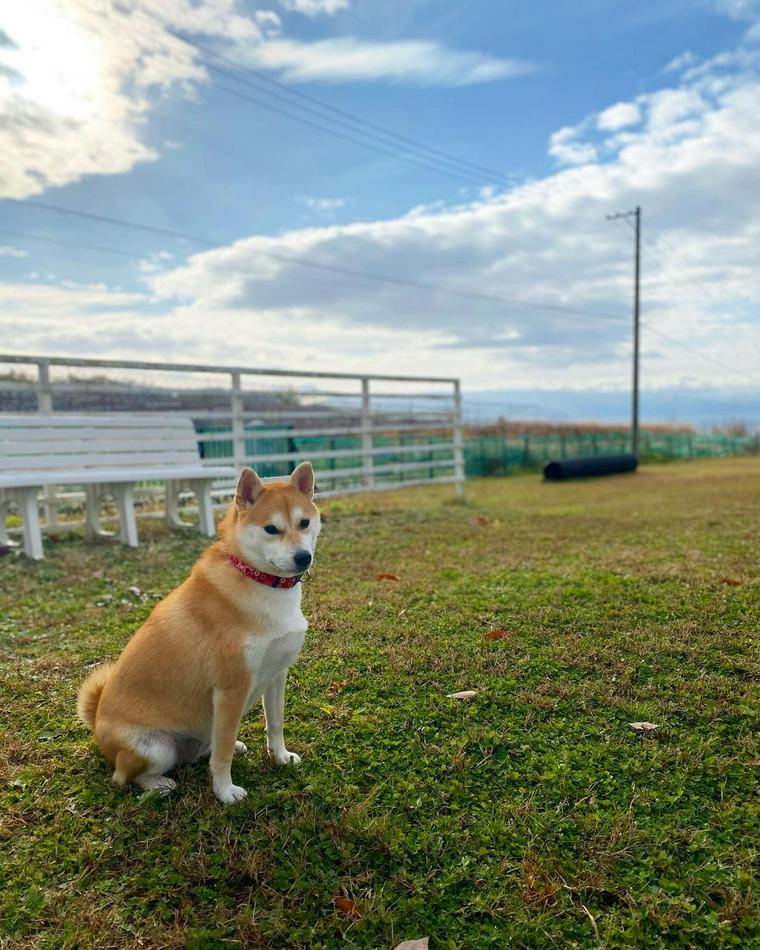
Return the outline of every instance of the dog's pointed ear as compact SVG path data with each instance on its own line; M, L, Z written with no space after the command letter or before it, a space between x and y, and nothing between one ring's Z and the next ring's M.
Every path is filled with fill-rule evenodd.
M305 461L298 465L291 475L290 480L291 485L311 499L313 497L315 480L313 468L311 462Z
M236 490L235 502L238 509L243 510L252 506L260 495L264 489L263 483L255 471L249 468L244 468L241 473L238 482Z

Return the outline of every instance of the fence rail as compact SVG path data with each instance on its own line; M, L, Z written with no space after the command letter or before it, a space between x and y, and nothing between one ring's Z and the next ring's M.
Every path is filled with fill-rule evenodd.
M0 376L0 410L43 413L137 411L175 412L193 419L202 462L211 466L230 461L238 468L254 463L264 478L287 475L302 459L314 460L319 496L395 488L402 485L451 483L461 497L465 475L461 390L459 379L381 374L332 373L314 370L295 371L257 367L0 354L0 369L5 369L5 380ZM44 501L47 527L56 527L60 503L74 504L81 494L67 486L65 490L46 490ZM235 486L220 482L214 485L214 498L221 507ZM140 485L143 495L154 495L162 491L161 485Z

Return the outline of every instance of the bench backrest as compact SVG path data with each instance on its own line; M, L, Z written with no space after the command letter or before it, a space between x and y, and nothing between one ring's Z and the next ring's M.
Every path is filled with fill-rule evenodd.
M194 428L190 418L162 413L148 414L95 413L89 414L60 414L39 415L31 414L0 414L0 471L43 471L106 468L142 469L168 465L198 465L200 460Z

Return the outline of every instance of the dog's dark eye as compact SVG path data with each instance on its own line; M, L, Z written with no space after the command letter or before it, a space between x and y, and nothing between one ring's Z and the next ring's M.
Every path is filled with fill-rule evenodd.
M280 533L279 529L275 526L271 524L267 524L269 525L264 526L264 530L271 535L276 535Z
M304 530L309 527L310 521L309 519L305 518L304 518L300 521L299 526L300 530Z

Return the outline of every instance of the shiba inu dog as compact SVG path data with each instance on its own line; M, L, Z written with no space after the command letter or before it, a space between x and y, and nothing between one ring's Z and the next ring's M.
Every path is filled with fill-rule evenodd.
M79 690L78 715L93 732L104 757L114 766L113 781L120 786L132 781L141 788L167 793L177 786L167 774L175 765L209 755L213 789L220 802L233 803L246 797L246 790L231 781L232 754L248 751L237 737L242 716L259 698L263 698L269 754L277 764L299 763L300 757L286 748L283 735L284 695L287 672L300 653L308 625L301 611L301 574L311 565L320 528L320 514L313 501L314 475L311 464L305 461L297 467L288 481L264 484L250 468L241 472L235 498L219 527L220 539L201 555L186 580L155 606L145 624L135 633L116 662L95 669Z

